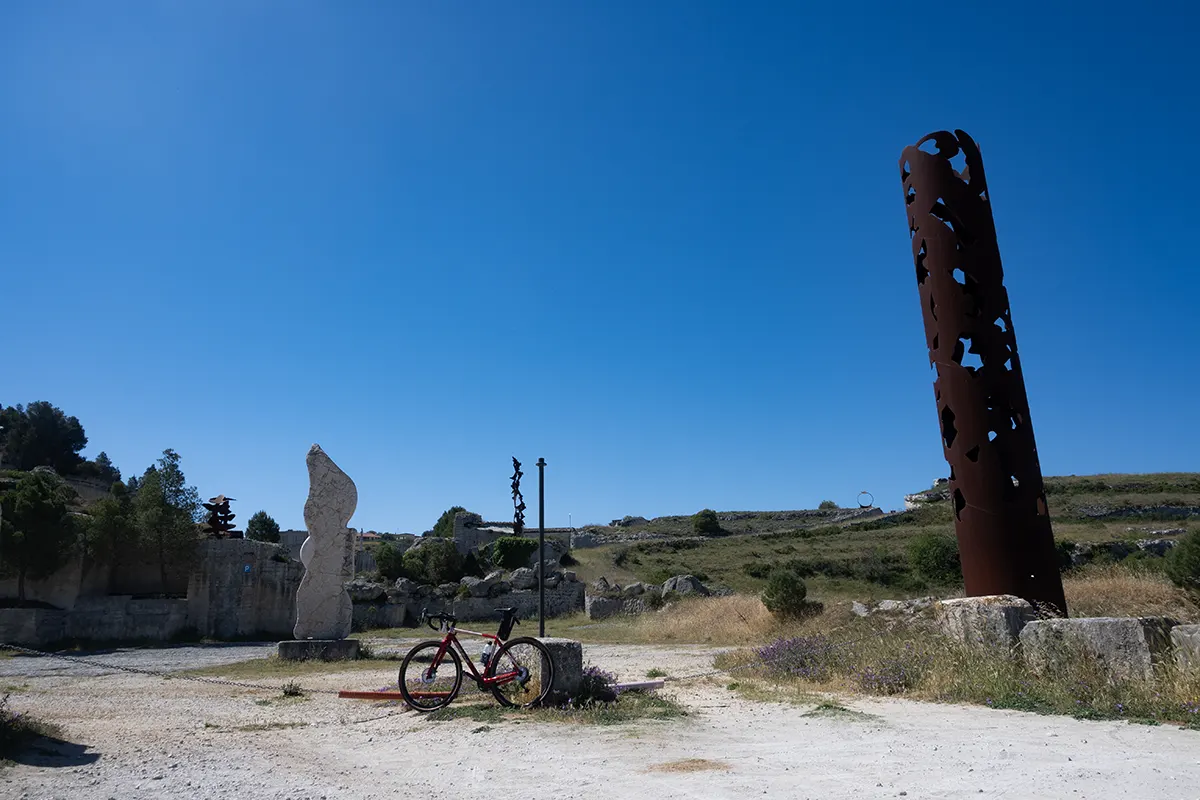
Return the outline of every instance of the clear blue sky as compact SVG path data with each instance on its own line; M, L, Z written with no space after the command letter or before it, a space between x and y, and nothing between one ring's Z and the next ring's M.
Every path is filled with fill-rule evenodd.
M887 509L945 472L896 162L903 148L931 130L964 128L982 144L1042 465L1047 474L1200 469L1196 229L1200 180L1197 13L1190 4L965 4L698 2L181 2L29 3L0 6L0 404L49 400L84 422L91 456L103 448L128 476L172 446L202 495L233 495L242 522L262 507L286 527L302 527L306 449L318 441L359 485L356 527L421 532L454 503L497 519L511 518L510 456L523 460L530 523L536 524L536 459L547 458L547 525L715 510L811 508L824 498L851 505L865 488Z

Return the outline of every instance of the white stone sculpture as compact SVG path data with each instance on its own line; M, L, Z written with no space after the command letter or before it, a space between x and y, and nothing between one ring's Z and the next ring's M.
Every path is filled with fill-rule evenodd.
M352 616L352 602L344 584L353 578L354 552L353 535L347 526L357 506L356 485L329 457L318 445L314 444L306 458L311 487L303 512L308 535L300 549L300 559L306 569L296 594L297 619L293 632L295 639L343 639L351 632Z

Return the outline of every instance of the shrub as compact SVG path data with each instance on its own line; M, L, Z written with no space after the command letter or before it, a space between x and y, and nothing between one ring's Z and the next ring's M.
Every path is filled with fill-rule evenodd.
M1200 530L1194 530L1180 540L1179 544L1169 553L1166 565L1166 573L1171 580L1181 587L1193 590L1200 591Z
M381 575L391 581L406 576L404 565L404 555L397 546L388 542L384 542L375 546L373 554L378 568Z
M918 576L934 584L945 584L956 583L961 580L961 566L956 538L950 535L934 533L925 533L914 538L908 545L908 562L911 569Z
M820 510L831 510L839 508L838 504L834 501L830 500L824 500L819 503L818 508Z
M531 538L512 536L498 538L494 543L492 551L492 559L494 564L503 569L512 570L526 566L530 557L538 548L538 541Z
M699 535L720 535L723 531L718 518L716 512L710 509L703 509L692 517L692 527L694 532Z
M800 576L791 570L777 569L770 573L761 596L762 602L770 612L783 616L797 616L805 614L808 610L806 584Z
M438 584L456 582L461 580L463 559L457 550L452 539L447 539L428 537L404 553L402 561L404 572L413 579L423 583Z
M615 675L594 666L584 667L579 692L567 701L571 705L580 707L603 703L615 702L618 694L610 687L616 682Z
M827 636L820 634L812 636L804 636L787 639L781 638L770 644L755 650L756 655L763 663L769 675L796 677L817 682L826 680L830 677L834 664L833 660L838 654L835 647Z

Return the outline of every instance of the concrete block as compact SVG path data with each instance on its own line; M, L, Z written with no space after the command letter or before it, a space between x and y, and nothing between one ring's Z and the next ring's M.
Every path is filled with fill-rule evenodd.
M351 660L358 657L359 649L359 639L306 639L304 640L282 641L278 643L278 655L281 660L301 661L312 660L332 661L341 660Z
M1171 642L1174 649L1176 662L1181 669L1200 671L1200 625L1195 624L1179 625L1170 630Z
M554 665L554 679L551 691L546 703L553 705L561 705L579 692L582 684L583 668L582 646L580 642L563 638L541 638L540 640L550 652Z
M1036 670L1051 670L1060 667L1069 650L1080 651L1098 660L1112 680L1147 679L1153 676L1153 665L1168 654L1171 640L1170 631L1178 623L1165 617L1144 618L1085 618L1040 620L1029 622L1020 633L1019 639L1027 663Z
M935 604L935 620L944 634L954 640L972 646L993 647L1010 649L1016 646L1022 629L1035 618L1035 610L1030 603L1021 598L1010 595L985 596L948 599Z

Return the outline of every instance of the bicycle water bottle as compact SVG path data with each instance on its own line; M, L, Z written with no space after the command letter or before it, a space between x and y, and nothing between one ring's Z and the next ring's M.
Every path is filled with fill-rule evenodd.
M493 652L493 643L489 642L482 652L482 665L486 668L489 662Z

